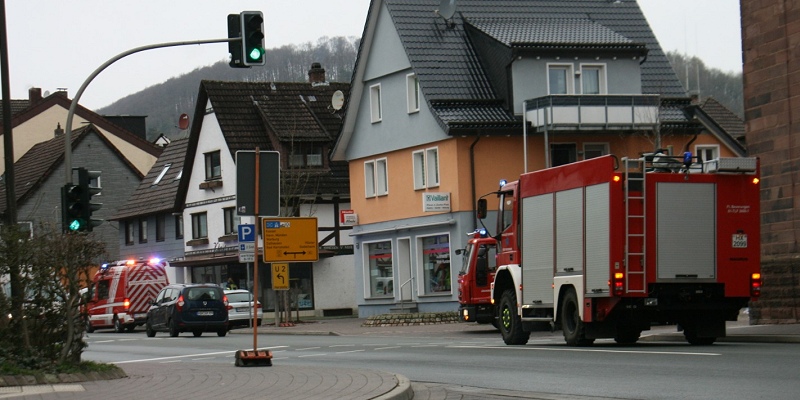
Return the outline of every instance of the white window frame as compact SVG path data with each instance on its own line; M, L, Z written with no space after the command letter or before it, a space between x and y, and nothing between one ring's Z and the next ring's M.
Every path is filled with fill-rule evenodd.
M703 151L702 158L705 163L706 162L720 157L720 145L695 145L695 155L700 155ZM707 158L705 152L710 151L715 155L713 158Z
M553 93L550 86L550 78L551 70L565 70L566 82L566 92L565 94L570 95L575 93L574 82L574 65L566 63L547 63L547 93L551 95L554 94L563 94L561 93Z
M376 181L375 160L372 160L364 162L364 175L365 197L368 198L377 197L376 188Z
M423 150L419 150L412 152L413 175L415 190L438 187L440 183L439 162L438 147L432 147Z
M388 195L388 163L387 158L381 158L364 162L364 173L365 195L366 198L370 198Z
M407 110L408 114L416 113L420 111L420 97L419 82L416 74L413 73L406 75L407 91Z
M584 88L583 84L584 82L584 69L594 69L598 70L598 95L604 95L608 93L607 82L606 64L588 63L586 64L580 64L581 77L580 82L581 93L583 94Z
M370 99L371 121L373 123L377 123L382 121L382 109L381 88L381 84L378 84L370 86Z
M602 153L602 155L606 155L610 154L609 147L609 143L605 142L586 142L581 146L583 147L582 152L583 158L584 160L589 159L586 155L587 151L587 146L603 146Z

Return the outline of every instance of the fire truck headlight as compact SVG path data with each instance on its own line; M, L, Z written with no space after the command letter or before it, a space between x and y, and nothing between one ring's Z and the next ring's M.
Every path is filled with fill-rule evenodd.
M656 298L646 298L644 301L644 305L647 306L653 307L658 306L658 299Z

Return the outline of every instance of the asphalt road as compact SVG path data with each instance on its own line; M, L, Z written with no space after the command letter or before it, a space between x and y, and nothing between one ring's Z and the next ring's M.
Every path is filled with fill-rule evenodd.
M683 342L641 342L632 346L620 346L611 341L598 340L593 347L575 348L565 346L560 335L534 336L526 346L506 346L494 331L449 332L445 335L398 331L393 335L382 334L378 336L259 335L258 347L272 349L274 364L300 367L376 369L406 376L413 382L481 388L485 390L509 390L577 396L596 396L630 399L677 399L700 398L750 399L754 398L793 399L800 390L800 375L795 366L800 353L800 345L774 343L718 343L712 346L691 346ZM123 366L133 363L201 363L205 364L232 363L234 350L252 348L252 335L234 333L222 338L207 334L197 339L188 334L175 338L162 335L148 339L142 331L127 334L97 333L90 335L84 359L117 363Z

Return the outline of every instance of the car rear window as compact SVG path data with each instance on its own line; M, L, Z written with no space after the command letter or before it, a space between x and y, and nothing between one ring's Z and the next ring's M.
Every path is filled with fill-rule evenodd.
M252 294L248 293L231 293L227 295L228 297L228 301L231 302L247 302L252 301Z
M215 288L189 288L187 291L187 296L188 300L222 300L222 290Z

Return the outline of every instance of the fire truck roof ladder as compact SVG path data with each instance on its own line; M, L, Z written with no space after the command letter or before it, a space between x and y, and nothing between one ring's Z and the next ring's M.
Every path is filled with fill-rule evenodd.
M624 192L625 208L625 255L624 259L625 283L625 290L630 293L644 293L646 290L644 282L646 282L646 242L645 238L646 228L645 210L646 200L645 179L646 175L644 159L630 159L626 157L621 160L624 168L625 188ZM632 166L637 166L641 173L631 174L630 170ZM631 283L632 279L641 280L641 284L632 287ZM638 193L632 193L631 185L640 188ZM637 202L638 207L632 207L632 202ZM635 260L639 262L638 266L634 264Z

